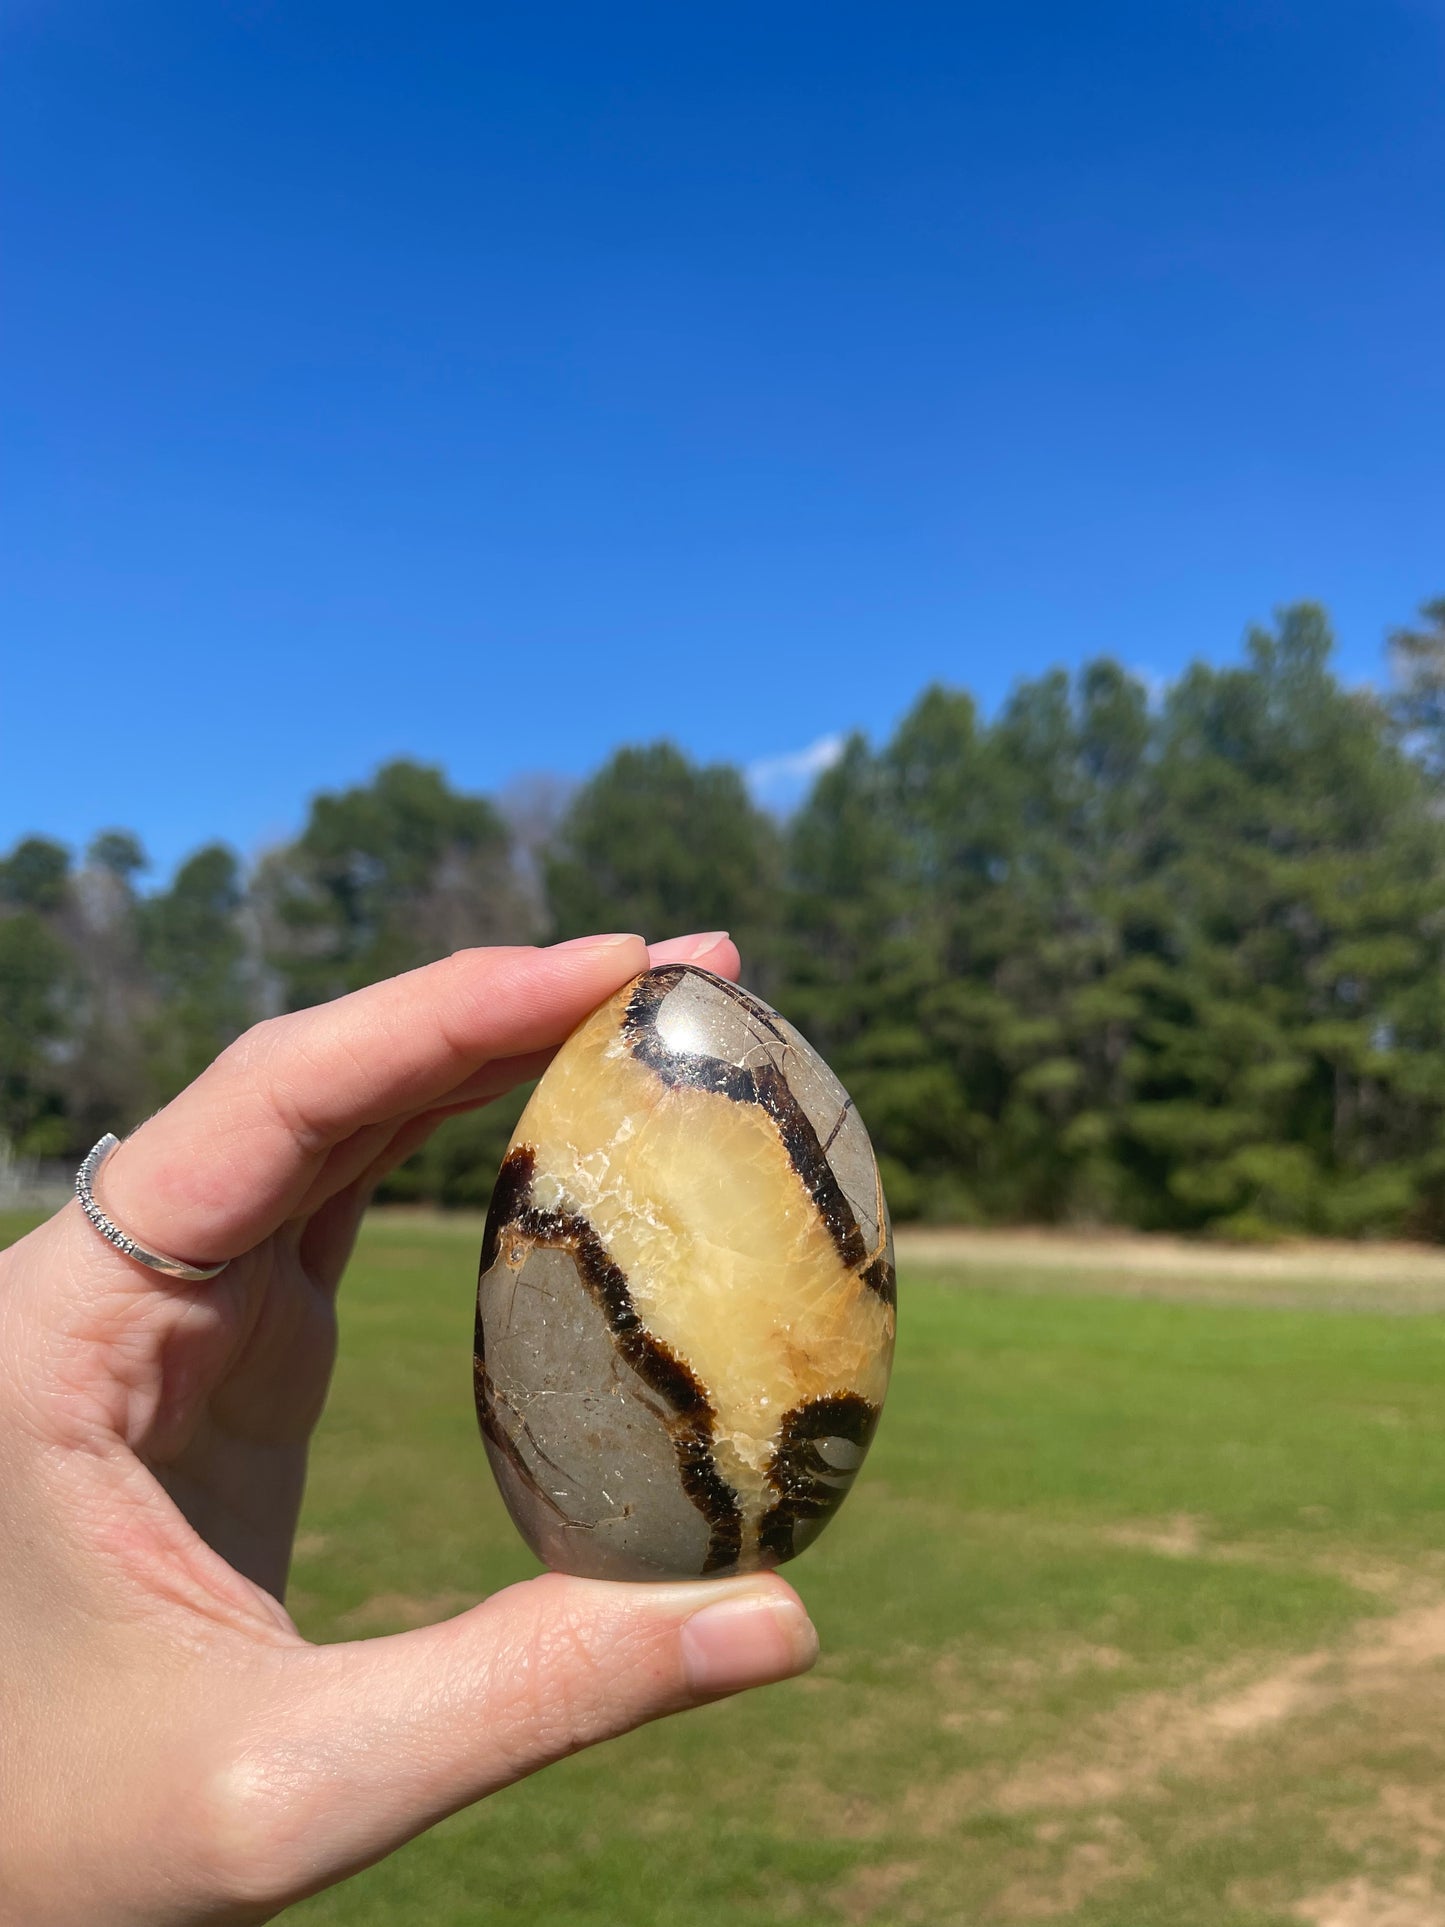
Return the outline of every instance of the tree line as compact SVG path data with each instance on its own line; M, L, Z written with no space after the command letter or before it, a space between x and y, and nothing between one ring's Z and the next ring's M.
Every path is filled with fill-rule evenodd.
M1160 694L1109 659L1024 682L991 720L960 690L930 687L881 746L855 735L786 821L757 808L736 768L697 765L668 742L623 749L569 796L540 785L498 801L456 792L437 769L398 760L355 789L315 797L300 836L247 869L219 843L197 850L160 891L144 892L145 854L129 832L105 830L80 857L46 836L25 836L0 862L0 1135L24 1156L77 1158L104 1129L128 1127L167 1099L257 1017L313 1004L469 944L556 940L598 929L733 931L750 981L818 1044L850 1088L876 1143L896 1216L942 1220L1110 1223L1248 1238L1288 1233L1445 1235L1445 599L1390 639L1391 694L1341 684L1324 611L1302 603L1250 635L1240 665L1195 665ZM521 1096L445 1127L388 1185L389 1197L483 1205Z

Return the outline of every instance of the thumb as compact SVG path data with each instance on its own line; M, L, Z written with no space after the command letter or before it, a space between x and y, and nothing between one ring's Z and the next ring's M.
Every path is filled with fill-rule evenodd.
M363 1867L449 1813L564 1756L664 1715L806 1671L818 1656L817 1636L796 1593L771 1573L710 1582L634 1585L549 1575L509 1588L453 1620L397 1636L293 1653L264 1711L264 1729L227 1773L225 1808L242 1833L225 1859L267 1888L250 1898L291 1900Z

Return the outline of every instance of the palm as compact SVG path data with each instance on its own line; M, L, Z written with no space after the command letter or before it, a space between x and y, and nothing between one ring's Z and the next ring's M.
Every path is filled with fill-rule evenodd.
M345 1251L310 1252L304 1226L288 1225L230 1267L202 1297L182 1287L158 1315L153 1300L136 1320L111 1325L93 1354L96 1370L128 1392L121 1408L120 1440L161 1487L197 1535L237 1572L279 1601L284 1592L305 1478L308 1444L325 1400L336 1347L335 1289ZM158 1508L165 1502L151 1485L149 1495Z

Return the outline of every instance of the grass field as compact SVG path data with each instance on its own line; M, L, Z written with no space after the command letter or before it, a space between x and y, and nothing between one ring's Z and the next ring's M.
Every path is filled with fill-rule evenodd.
M1445 1262L1355 1253L1260 1257L967 1238L918 1243L903 1266L899 1363L888 1414L868 1469L837 1524L790 1573L818 1620L825 1654L813 1677L650 1729L499 1795L349 1885L287 1916L309 1926L504 1921L515 1927L757 1927L1065 1921L1084 1927L1431 1927L1445 1916ZM304 1630L322 1640L390 1630L448 1613L532 1569L493 1492L470 1409L469 1346L476 1226L389 1219L370 1223L345 1290L343 1357L317 1450L290 1604Z

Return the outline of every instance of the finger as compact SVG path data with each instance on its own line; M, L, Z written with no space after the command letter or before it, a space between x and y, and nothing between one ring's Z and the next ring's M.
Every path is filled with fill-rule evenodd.
M477 1108L520 1084L540 1077L556 1052L553 1047L526 1055L488 1062L447 1093L444 1102L431 1104L392 1124L385 1135L353 1152L342 1162L337 1161L351 1146L342 1146L330 1161L342 1181L374 1184L422 1145L439 1124L452 1116ZM647 947L651 966L681 962L694 963L735 980L741 967L737 950L725 931L678 937Z
M606 936L541 950L526 948L467 951L321 1006L261 1025L224 1053L198 1080L114 1152L102 1172L104 1209L143 1243L201 1264L219 1262L249 1248L298 1212L331 1149L359 1130L424 1111L492 1059L553 1049L593 1009L647 964L646 948L635 936Z
M374 1139L341 1146L328 1162L326 1176L336 1175L341 1182L373 1185L423 1145L439 1124L454 1116L478 1108L520 1084L539 1078L555 1054L554 1047L521 1056L488 1062L447 1093L444 1102L434 1103L388 1126L386 1132ZM736 979L740 966L737 950L725 932L678 937L649 947L649 963L695 962L719 974Z
M693 934L649 945L649 960L653 967L673 963L692 963L733 980L739 975L740 961L737 949L726 931Z
M426 1143L437 1127L449 1118L478 1108L520 1084L540 1077L556 1052L550 1048L522 1056L488 1062L448 1093L444 1103L434 1103L373 1135L358 1134L331 1154L317 1182L319 1187L337 1183L369 1190ZM650 965L683 962L695 963L735 980L740 970L739 954L725 931L682 936L648 947Z
M304 1235L300 1252L309 1272L334 1286L340 1277L372 1190L382 1179L422 1148L442 1121L477 1108L519 1084L540 1077L556 1051L549 1049L485 1064L448 1093L446 1101L414 1113L398 1123L355 1135L331 1153L314 1184L327 1197ZM738 952L725 932L710 932L684 936L648 946L651 965L689 961L735 980L740 968Z
M796 1593L775 1575L672 1585L620 1585L550 1574L503 1592L453 1621L394 1637L298 1653L278 1684L287 1697L266 1709L239 1784L256 1789L258 1806L245 1830L254 1867L259 1836L272 1893L256 1898L292 1897L371 1862L445 1815L561 1757L661 1716L806 1671L817 1655L817 1638Z
M373 1140L356 1139L338 1148L329 1160L324 1175L345 1183L361 1182L374 1184L423 1144L438 1124L453 1116L477 1108L520 1084L540 1077L555 1054L555 1047L486 1063L447 1093L443 1102L434 1102L390 1124ZM696 963L720 975L736 978L740 967L738 952L725 932L714 932L679 937L648 947L650 965L682 962Z

